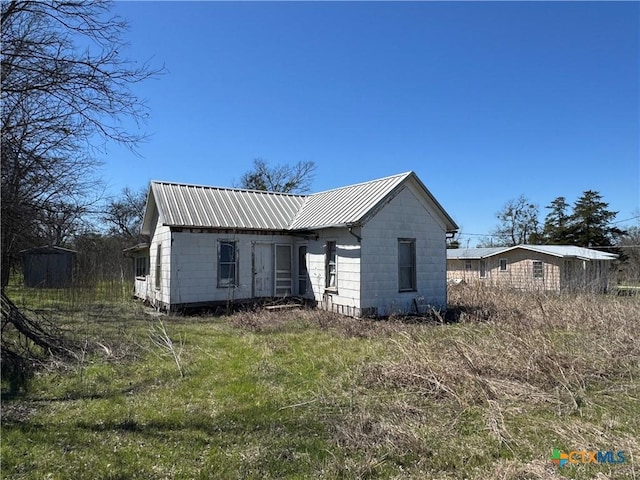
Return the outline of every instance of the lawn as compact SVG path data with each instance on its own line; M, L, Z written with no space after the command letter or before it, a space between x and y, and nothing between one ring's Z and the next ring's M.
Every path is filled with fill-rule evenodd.
M1 475L8 479L51 479L368 478L463 479L640 478L636 459L640 457L640 343L638 339L640 297L527 294L462 286L450 290L451 313L446 317L357 320L313 310L271 311L244 311L225 316L159 316L132 300L48 305L43 314L67 330L82 347L72 360L47 362L17 391L3 377ZM613 461L621 450L624 462L589 463L578 454L562 468L550 461L554 449L564 452L614 452ZM31 295L9 292L21 307L37 308Z

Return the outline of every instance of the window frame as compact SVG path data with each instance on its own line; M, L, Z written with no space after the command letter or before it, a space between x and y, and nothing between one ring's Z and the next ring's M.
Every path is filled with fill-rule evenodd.
M234 240L218 239L217 264L217 288L235 288L239 286L239 264L238 241ZM231 245L233 249L232 252L233 259L222 261L223 247L227 245ZM224 278L222 275L223 266L228 266L232 267L233 275Z
M464 267L464 271L467 272L472 272L473 270L473 263L471 259L466 259L465 262Z
M499 261L498 271L501 272L507 272L509 269L509 262L507 258L500 258ZM503 267L504 264L504 269Z
M487 276L488 271L487 268L487 263L485 259L480 259L479 261L478 268L479 278L483 279L488 277Z
M417 271L416 248L416 238L398 238L398 255L397 259L398 263L398 292L413 292L417 291ZM401 257L400 250L402 245L408 245L409 249L410 265L401 265ZM402 285L403 279L407 277L401 273L409 268L410 276L409 274L410 285L406 286Z
M327 240L325 246L325 291L337 292L338 280L338 270L337 241L333 240ZM331 280L333 272L333 285Z
M146 278L149 273L149 257L147 256L141 257L143 256L134 257L134 272L135 278L142 279Z
M156 250L155 278L155 289L160 291L161 287L162 263L162 244L158 242Z
M535 279L544 279L544 262L540 260L532 260L532 277Z

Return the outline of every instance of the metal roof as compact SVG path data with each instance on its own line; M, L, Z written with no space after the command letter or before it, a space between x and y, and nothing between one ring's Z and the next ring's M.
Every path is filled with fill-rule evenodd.
M308 197L298 214L290 226L291 229L308 229L337 226L343 226L359 222L377 205L382 201L400 184L407 178L410 173L406 173L334 189L314 194Z
M34 247L27 249L22 250L19 252L23 254L32 253L36 253L51 254L60 253L77 254L78 252L74 250L62 247L55 245L45 245L38 247Z
M263 230L303 230L352 225L363 221L397 193L402 184L411 179L423 190L445 222L447 231L457 230L457 225L412 171L375 180L330 190L307 196L260 191L203 186L153 181L147 202L143 232L149 234L153 203L157 206L159 217L164 225L179 227Z
M480 259L504 253L516 249L523 249L539 253L565 258L576 258L584 260L613 260L619 257L615 254L609 253L587 248L567 245L527 245L529 244L510 247L477 248L467 249L447 249L447 259Z
M618 255L587 248L567 245L521 245L518 247L538 252L560 257L573 257L585 260L613 260L618 257Z
M161 220L165 225L187 227L205 227L249 229L282 230L286 229L304 202L304 196L260 191L201 186L162 182L151 182L151 188Z
M491 248L484 248L452 249L447 249L447 259L480 259L488 257L507 249L504 247L493 247Z

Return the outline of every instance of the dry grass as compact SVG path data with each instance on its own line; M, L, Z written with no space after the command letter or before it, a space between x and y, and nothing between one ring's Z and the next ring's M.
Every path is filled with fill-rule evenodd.
M384 341L386 353L380 360L364 362L353 372L353 387L339 395L318 396L300 407L314 409L332 429L334 442L347 454L340 467L329 471L337 477L374 478L405 468L406 477L445 478L542 479L571 478L636 478L633 463L560 471L548 461L552 448L603 450L613 449L640 453L640 443L636 434L640 426L640 389L637 378L640 373L640 343L638 339L640 299L591 294L565 295L520 292L477 286L459 286L449 291L449 313L420 321L415 318L397 317L380 321L350 319L315 310L283 313L265 311L243 312L233 317L234 325L249 331L263 333L315 328L342 337Z
M90 335L103 359L92 356L83 377L74 379L59 371L36 378L43 392L56 398L82 398L45 422L57 436L60 428L71 445L90 459L79 456L74 466L94 469L94 478L114 478L82 445L87 437L97 445L114 443L114 436L130 445L121 478L163 467L168 470L155 478L217 478L319 478L540 479L640 478L632 459L640 457L640 343L638 337L640 298L597 295L559 295L462 286L449 290L449 314L425 319L395 317L382 320L350 319L314 309L245 310L226 317L165 317L163 338L174 341L182 356L169 355L148 337L154 319L139 311L126 321L104 308L94 317L84 309L81 324L98 330ZM628 462L617 465L576 465L560 469L548 460L554 447L563 450L625 450ZM5 442L6 458L21 459L20 445L33 445L33 433L24 427L32 418L41 419L18 399L2 408L17 426L5 422L4 429L17 446ZM156 442L155 427L163 426L154 450L171 444L160 461L138 442ZM57 456L49 434L36 446ZM82 396L72 396L73 388L94 389ZM39 455L29 461L38 465ZM157 350L161 355L144 355Z
M458 318L458 323L422 329L401 329L391 342L396 359L364 365L361 374L362 385L390 395L378 414L391 425L386 434L376 433L369 441L393 435L405 449L411 448L425 456L425 439L461 446L465 456L494 455L499 459L492 472L476 473L479 478L555 478L544 456L526 464L511 459L526 453L539 456L552 448L613 449L639 452L640 444L637 436L640 407L638 379L640 360L638 333L640 306L638 299L590 295L563 296L540 293L528 294L497 289L463 286L450 291L450 305ZM362 421L375 425L371 405L365 405L351 427L341 426L339 430L363 431ZM614 476L601 478L631 478L632 466L628 464L616 468ZM465 431L469 428L481 429L488 444L473 446L483 435ZM416 431L421 433L422 449L415 447Z

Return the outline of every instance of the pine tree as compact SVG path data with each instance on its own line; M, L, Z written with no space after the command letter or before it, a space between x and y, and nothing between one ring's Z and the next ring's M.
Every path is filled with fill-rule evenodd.
M586 190L582 195L574 204L573 212L569 219L569 226L571 230L571 235L568 239L570 244L585 247L603 247L614 246L616 238L625 233L625 232L611 224L618 212L608 211L608 204L602 201L602 197L598 192L591 190Z
M554 199L546 208L551 210L545 218L542 234L543 243L554 245L565 244L571 244L572 230L570 224L570 215L566 214L570 206L566 201L565 197L561 196Z

